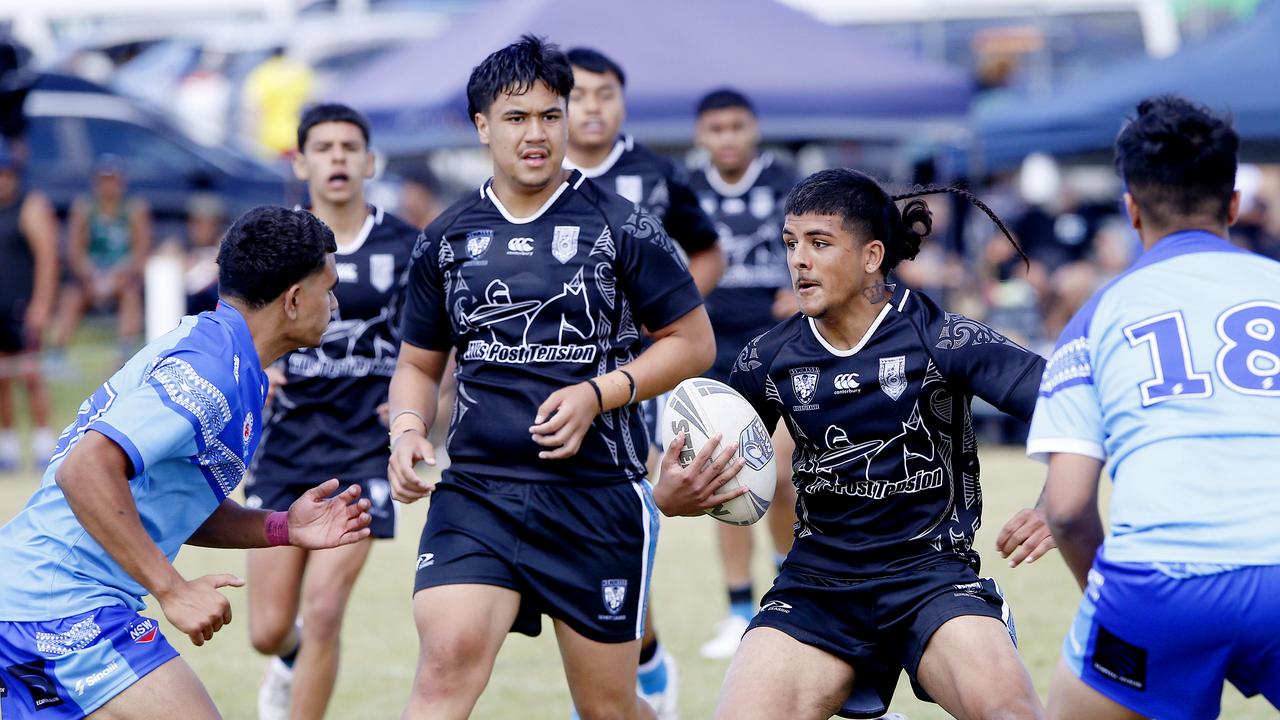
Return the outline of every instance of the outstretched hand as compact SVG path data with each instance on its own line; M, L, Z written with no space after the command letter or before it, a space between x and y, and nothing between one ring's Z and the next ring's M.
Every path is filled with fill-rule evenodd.
M686 466L681 464L680 455L684 448L686 432L679 432L661 460L659 481L654 490L654 499L660 510L667 516L697 516L721 504L749 492L747 487L736 488L727 492L719 492L724 484L735 477L745 464L745 459L736 456L739 444L732 441L721 453L715 454L722 438L720 434L713 436Z
M1049 528L1045 514L1042 510L1034 508L1024 508L1014 515L1002 528L997 538L996 545L1002 557L1008 559L1010 567L1016 567L1024 561L1030 563L1057 547Z
M370 534L369 526L372 519L368 511L371 506L369 499L359 499L361 489L359 485L353 485L336 495L332 495L339 487L338 479L332 478L306 492L289 507L288 514L289 539L292 545L308 549L324 549L353 543L367 538Z

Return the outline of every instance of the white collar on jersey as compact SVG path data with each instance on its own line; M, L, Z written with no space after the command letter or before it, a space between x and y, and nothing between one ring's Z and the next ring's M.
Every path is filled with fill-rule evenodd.
M598 166L587 168L577 166L566 156L562 166L571 170L576 169L589 179L593 179L608 173L621 157L623 153L634 149L634 141L632 136L624 134L617 139L613 148L609 155Z
M824 338L812 317L806 318L811 331L820 344L830 353L838 357L851 357L860 351L869 341L880 325L894 307L893 302L887 302L881 311L856 345L849 349L839 349L832 345ZM904 290L903 296L896 308L900 313L911 290Z
M708 162L704 170L708 182L714 191L723 197L738 197L746 193L756 182L763 171L773 163L773 156L768 153L763 153L755 158L748 167L742 178L735 183L728 183L723 179L714 165Z
M569 181L563 182L546 202L530 216L523 218L518 218L512 215L501 202L491 188L492 177L480 189L481 196L489 199L507 221L513 224L528 224L540 218L570 186ZM571 187L576 190L587 178L579 172L579 176Z
M368 204L369 214L353 242L347 246L338 245L335 255L340 256L350 255L358 251L367 240L374 227L382 223L384 215L384 210L376 205ZM296 204L293 210L306 210L310 212L310 208L304 208L301 204Z

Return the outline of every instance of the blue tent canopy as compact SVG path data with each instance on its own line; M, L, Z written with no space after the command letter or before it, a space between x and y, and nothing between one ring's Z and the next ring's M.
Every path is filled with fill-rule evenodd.
M567 49L579 45L596 47L615 59L627 72L628 129L650 142L689 140L695 103L707 90L728 85L746 92L757 106L765 136L772 139L847 138L899 138L933 128L957 128L964 120L973 89L964 73L919 60L844 29L832 27L772 0L644 0L497 0L449 28L439 38L411 43L383 55L346 76L329 95L368 113L379 147L394 153L476 142L466 110L465 85L471 69L488 54L527 32L543 35Z
M976 133L987 169L1011 167L1033 151L1058 155L1077 155L1109 150L1124 121L1143 98L1174 92L1220 112L1229 111L1243 140L1242 155L1259 159L1280 157L1280 0L1263 7L1253 19L1164 59L1139 59L1102 74L1076 81L1044 101L1020 99L980 107L975 114Z

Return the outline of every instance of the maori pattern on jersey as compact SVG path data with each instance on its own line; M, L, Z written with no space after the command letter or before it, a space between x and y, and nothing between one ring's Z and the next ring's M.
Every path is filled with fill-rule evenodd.
M651 214L637 206L635 210L623 224L622 229L637 240L647 240L665 251L673 257L680 259L674 245L656 218Z
M1000 344L1022 349L1020 346L985 324L962 315L946 311L944 322L936 345L937 349L956 350L970 345L975 346L987 344Z

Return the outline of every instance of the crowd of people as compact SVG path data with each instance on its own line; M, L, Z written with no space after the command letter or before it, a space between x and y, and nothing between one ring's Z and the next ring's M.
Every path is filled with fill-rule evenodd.
M586 718L677 718L677 662L660 641L663 609L649 602L659 515L698 515L745 492L723 489L746 462L734 437L687 456L683 437L656 447L659 399L685 378L701 375L725 382L755 407L780 462L770 526L777 575L761 598L751 578L751 532L718 525L726 617L700 650L705 657L733 659L720 696L719 718L887 717L899 675L906 671L916 694L959 718L1213 716L1224 679L1280 703L1277 651L1238 629L1271 621L1275 501L1255 447L1278 391L1276 264L1228 243L1274 249L1264 217L1236 191L1238 138L1227 123L1192 103L1169 97L1143 103L1116 143L1124 215L1023 192L1022 208L945 184L894 187L856 169L826 169L803 178L761 147L758 118L746 93L712 88L696 105L695 140L707 162L684 169L625 134L625 70L602 52L527 37L486 57L468 81L469 116L492 159L492 178L442 210L433 178L409 174L398 214L369 202L366 184L375 175L369 124L356 109L329 103L307 108L290 134L292 172L309 190L306 207L252 209L229 226L216 197L192 197L186 237L158 244L182 259L191 316L141 351L142 271L154 244L146 204L130 196L117 158L100 158L90 195L70 208L63 254L53 209L20 183L20 160L0 153L0 244L23 262L8 272L5 342L47 428L48 408L32 358L50 321L54 347L66 347L84 310L114 304L124 365L90 396L48 454L49 469L31 502L0 530L0 547L29 570L0 593L0 704L19 715L59 706L63 716L218 718L215 701L142 610L150 594L171 624L201 646L231 618L221 587L245 582L225 574L185 580L171 564L181 544L248 549L250 639L269 664L259 697L260 718L323 718L335 686L345 605L375 540L397 533L393 504L431 499L414 572L413 618L421 644L404 718L461 718L471 714L508 632L536 635L551 617L576 715ZM997 583L980 575L974 536L983 518L973 400L1031 425L1030 453L1050 463L1045 492L1004 525L997 547L1015 565L1059 546L1085 593L1045 710L1020 655L1009 607ZM1195 648L1227 648L1214 663L1194 663L1160 628L1199 609L1210 596L1225 622L1197 630ZM1102 462L1123 460L1111 538L1104 543L1095 494ZM442 428L450 464L438 474L418 471L435 463ZM1252 212L1253 224L1233 237L1228 226ZM1184 703L1187 677L1201 693ZM244 480L244 506L229 497Z

